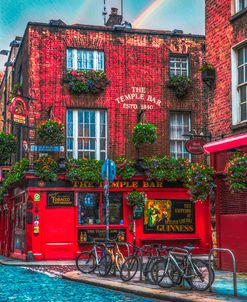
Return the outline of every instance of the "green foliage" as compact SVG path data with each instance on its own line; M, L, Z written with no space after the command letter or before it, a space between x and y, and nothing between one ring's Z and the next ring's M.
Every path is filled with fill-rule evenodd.
M11 134L7 134L3 132L1 132L0 135L0 165L2 164L11 157L11 155L17 151L17 141L15 137Z
M156 142L157 138L157 129L155 125L147 123L138 123L134 128L133 132L132 141L134 144L134 145L138 146L144 143L150 144L154 144Z
M34 169L36 176L45 181L56 181L57 177L58 169L58 163L50 156L43 156L34 162Z
M71 181L79 180L80 181L91 181L94 183L100 183L102 179L101 178L101 169L103 162L99 160L83 159L77 159L79 160L72 159L68 159L66 164L67 170L66 177Z
M29 166L29 160L25 158L15 163L15 165L13 165L11 169L6 175L3 181L2 185L0 189L0 201L4 200L3 199L4 194L6 194L7 193L9 188L17 182L21 180Z
M188 91L192 84L192 80L189 77L185 76L173 76L170 80L168 84L168 88L170 88L174 90L175 94L178 98L183 98L188 92Z
M205 63L201 66L200 71L202 72L210 70L214 70L214 66L210 64Z
M135 174L136 170L135 169L135 162L124 157L119 157L115 159L115 163L117 168L117 176L121 177L123 179L128 179L132 178Z
M133 192L128 193L126 197L129 206L133 207L137 206L138 207L142 207L144 206L147 199L146 200L146 196L144 192L132 191Z
M186 177L185 186L190 189L190 194L192 198L193 201L206 201L208 197L210 191L213 186L213 179L214 171L210 166L199 163L192 163L188 168L186 172Z
M49 120L45 122L38 126L37 131L38 140L45 144L46 145L56 146L59 145L64 142L64 134L63 130L64 130L63 124L55 120Z
M18 92L22 93L22 88L23 88L21 83L18 83L14 84L12 92L15 97L18 93Z
M175 182L178 181L184 181L187 169L189 165L189 160L184 159L180 159L178 160L173 158L169 156L155 156L157 157L147 158L145 159L145 163L149 169L145 172L149 180L150 179L161 181Z
M225 167L226 181L229 186L231 191L234 192L242 192L247 189L247 154L240 155L239 153L236 153L229 161Z
M78 94L83 94L90 93L95 94L99 93L105 89L109 84L110 83L106 76L105 72L101 71L89 70L72 70L74 71L69 71L67 74L67 80L69 84L69 88L73 93Z

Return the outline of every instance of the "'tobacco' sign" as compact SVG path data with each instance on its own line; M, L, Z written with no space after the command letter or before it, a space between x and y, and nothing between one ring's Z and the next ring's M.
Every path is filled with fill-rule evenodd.
M190 153L193 154L197 155L198 154L204 154L203 147L206 143L206 141L204 139L200 138L193 138L189 140L188 140L185 145L186 150Z

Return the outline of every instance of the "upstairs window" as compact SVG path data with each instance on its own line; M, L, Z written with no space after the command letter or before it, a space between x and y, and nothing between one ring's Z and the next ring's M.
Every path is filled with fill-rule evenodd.
M245 46L237 50L237 64L238 84L239 104L240 116L240 120L241 122L247 120L247 46Z
M246 8L247 6L247 0L236 0L236 12L238 12Z
M100 70L104 71L104 52L102 51L92 50L76 49L68 48L67 51L67 69L71 69L76 70L78 69L83 70Z
M170 77L177 76L188 76L189 74L188 61L188 57L186 56L171 56L170 59Z
M170 115L170 155L174 158L186 158L190 159L190 155L186 149L185 144L188 139L188 137L182 135L190 133L191 127L191 117L189 112L171 112Z

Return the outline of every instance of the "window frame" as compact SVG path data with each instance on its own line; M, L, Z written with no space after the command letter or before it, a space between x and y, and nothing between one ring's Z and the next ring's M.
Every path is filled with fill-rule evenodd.
M238 72L239 68L238 61L238 56L239 50L243 48L246 49L246 57L247 55L247 38L239 43L233 46L231 50L231 66L232 88L232 124L233 126L247 122L247 101L242 103L246 103L246 114L245 119L241 120L241 103L240 88L242 87L246 87L246 95L247 93L247 80L245 80L241 83L238 82ZM240 66L245 66L247 70L247 62L243 64Z
M183 138L179 139L172 139L171 136L171 118L172 114L188 114L189 116L189 132L191 131L192 127L192 115L191 111L177 111L173 110L169 112L169 152L171 157L178 159L176 158L181 158L177 154L179 153L175 153L175 158L172 154L171 149L171 142L174 141L180 141L183 143L182 145L185 151L185 152L182 153L188 154L188 157L183 157L183 158L187 158L190 160L192 159L192 155L186 150L185 145L186 141L190 140L189 139L189 136L188 139L185 135ZM184 126L184 122L182 125ZM182 135L185 134L184 132Z
M101 49L97 49L79 48L74 48L68 47L66 50L66 66L67 70L94 70L105 71L105 54L103 50ZM93 54L93 68L78 68L78 53L79 51L86 52L90 53L91 51ZM102 53L102 62L103 68L99 68L97 57L99 53ZM69 60L68 53L70 49L72 52L72 67L68 67L68 58Z
M85 136L79 136L78 133L78 114L80 110L83 113L87 111L91 112L95 112L95 155L95 159L100 160L101 151L103 152L100 147L101 141L102 138L105 139L105 150L104 148L105 155L105 159L107 158L108 148L108 117L107 110L103 109L97 109L77 108L79 109L71 108L67 108L66 115L66 153L67 157L77 159L79 158L78 155L79 152L89 152L93 150L87 149L79 149L78 144L79 146L78 139L80 138L85 139ZM101 124L100 121L101 117L99 113L104 112L105 117L105 138L101 137L100 134L100 128ZM73 136L68 136L68 112L72 110L72 118L73 116L72 124L72 128ZM72 146L73 144L73 149L68 149L68 144L67 139L70 138L73 140ZM69 156L68 152L72 152L72 157ZM94 139L93 137L86 137L89 139ZM84 131L84 126L83 129Z
M247 0L235 0L235 13L238 13L242 11L247 8ZM240 1L244 1L244 7L242 8L240 8Z
M190 75L190 55L188 54L182 54L174 53L170 53L169 56L169 71L168 69L169 74L169 78L172 78L174 76L184 76L181 74L177 74L171 75L171 68L170 63L171 65L171 59L174 58L186 58L187 68L187 75L185 76L189 77Z

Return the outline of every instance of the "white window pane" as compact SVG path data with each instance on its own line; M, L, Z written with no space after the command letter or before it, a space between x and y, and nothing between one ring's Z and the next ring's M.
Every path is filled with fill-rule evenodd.
M68 69L72 69L73 67L72 53L72 49L67 49L67 67Z

